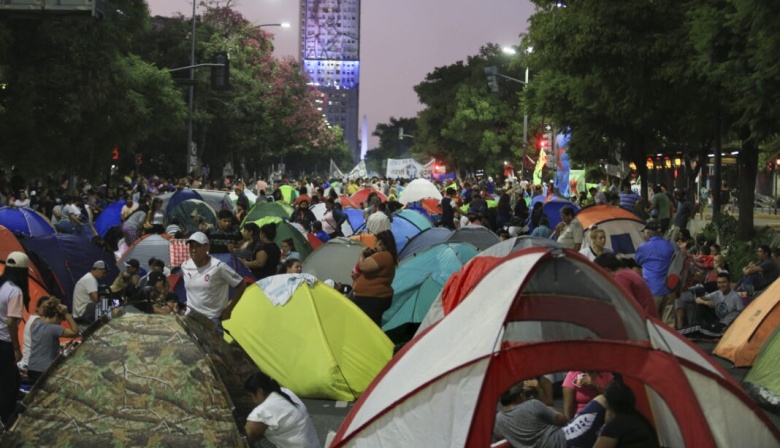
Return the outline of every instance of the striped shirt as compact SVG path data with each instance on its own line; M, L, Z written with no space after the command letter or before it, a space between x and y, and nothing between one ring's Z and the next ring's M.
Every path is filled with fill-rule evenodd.
M640 196L632 191L628 193L623 192L619 193L619 197L620 201L619 206L623 208L632 212L635 212L635 206L636 202L640 199Z

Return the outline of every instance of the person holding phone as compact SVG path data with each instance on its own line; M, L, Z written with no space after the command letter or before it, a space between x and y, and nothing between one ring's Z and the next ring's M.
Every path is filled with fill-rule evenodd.
M612 374L608 372L588 371L569 371L562 384L563 402L563 413L569 421L578 413L592 400L597 396L603 393L606 386L613 378Z

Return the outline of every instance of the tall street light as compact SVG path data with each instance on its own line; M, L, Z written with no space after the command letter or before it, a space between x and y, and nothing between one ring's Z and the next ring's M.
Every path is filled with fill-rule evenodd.
M527 104L525 110L523 128L523 144L522 146L523 150L521 162L521 172L524 176L525 169L524 168L525 164L525 160L527 153L527 141L528 123L528 119ZM520 82L525 86L527 86L529 79L529 68L527 64L526 64L524 81L515 80L518 82ZM504 47L502 50L505 54L516 55L517 51L513 48L509 47ZM530 54L533 50L533 47L528 47L525 52Z
M185 174L189 174L191 170L197 166L197 148L193 141L193 122L194 100L195 68L197 67L195 59L196 39L196 14L197 2L193 0L191 22L191 55L189 72L188 108L189 114L187 136L187 148L186 167ZM290 28L290 22L283 22L279 23L275 23L261 24L251 28L274 27Z
M291 26L289 22L284 22L280 23L274 23L262 24L254 26L251 28L271 27L275 27L290 28Z

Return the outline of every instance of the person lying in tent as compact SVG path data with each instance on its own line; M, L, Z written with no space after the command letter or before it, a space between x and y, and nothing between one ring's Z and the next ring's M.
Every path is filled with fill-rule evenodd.
M514 448L533 447L561 448L566 447L592 447L605 420L607 402L603 395L596 396L570 421L563 415L541 401L543 397L538 395L540 388L533 387L536 380L525 380L515 385L500 397L500 409L496 416L493 437L494 441L506 440Z

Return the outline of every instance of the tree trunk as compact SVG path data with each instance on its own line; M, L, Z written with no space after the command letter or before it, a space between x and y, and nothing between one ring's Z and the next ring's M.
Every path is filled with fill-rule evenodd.
M739 218L739 237L745 241L755 235L754 222L754 213L755 188L758 171L758 160L759 152L757 144L753 139L743 141L741 150L738 157L738 165L740 170L738 196Z

